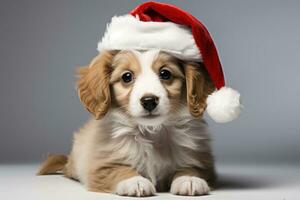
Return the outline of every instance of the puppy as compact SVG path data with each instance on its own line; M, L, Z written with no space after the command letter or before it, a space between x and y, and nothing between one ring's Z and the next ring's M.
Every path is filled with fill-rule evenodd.
M187 62L178 59L162 51L156 49L144 51L127 50L119 51L103 51L93 59L89 65L78 70L78 80L77 85L79 98L86 109L94 115L74 136L73 148L69 156L49 156L40 169L39 174L49 174L62 172L67 177L80 181L91 191L112 193L125 196L149 196L154 195L156 191L169 191L174 194L191 196L208 194L215 180L214 164L210 144L209 135L206 129L206 124L202 117L206 107L206 98L215 89L205 69L201 63Z

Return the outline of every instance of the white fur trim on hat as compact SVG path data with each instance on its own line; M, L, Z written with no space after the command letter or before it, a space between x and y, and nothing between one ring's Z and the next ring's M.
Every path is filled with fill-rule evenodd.
M211 118L215 121L219 123L225 123L233 120L239 116L241 108L240 99L240 95L237 91L227 87L222 87L222 88L214 92L210 95L208 96L207 101L207 111Z
M170 22L144 22L133 16L128 14L123 16L116 16L112 18L110 24L107 25L107 28L105 33L101 40L98 44L98 51L105 50L120 50L131 49L140 50L159 49L163 51L167 52L183 60L198 61L202 61L202 58L193 36L191 32L187 27Z

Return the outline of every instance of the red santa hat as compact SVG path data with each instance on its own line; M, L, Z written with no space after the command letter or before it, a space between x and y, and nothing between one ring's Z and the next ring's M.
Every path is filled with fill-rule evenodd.
M238 117L240 110L240 95L237 91L225 86L224 74L222 68L215 45L206 27L198 20L189 13L173 5L154 2L147 2L138 6L127 15L113 17L111 21L107 26L107 30L98 45L98 51L105 50L118 50L131 49L140 50L159 49L169 53L183 60L199 62L203 63L216 89L207 99L207 111L211 118L220 123L228 122Z

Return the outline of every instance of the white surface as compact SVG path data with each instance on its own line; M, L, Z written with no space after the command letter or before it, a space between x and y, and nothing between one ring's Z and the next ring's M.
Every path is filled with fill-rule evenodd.
M255 166L243 165L227 165L218 168L219 176L219 188L215 190L208 196L194 197L187 197L177 196L167 193L160 193L153 197L148 197L145 199L162 199L166 200L171 199L177 199L226 200L228 199L233 200L260 199L281 200L300 199L300 165L287 166L269 165L259 165ZM81 199L88 200L117 199L136 199L138 198L121 197L114 195L100 193L88 192L80 183L70 180L59 175L45 176L35 176L38 165L0 165L0 200L18 199L43 200L66 199L77 200Z

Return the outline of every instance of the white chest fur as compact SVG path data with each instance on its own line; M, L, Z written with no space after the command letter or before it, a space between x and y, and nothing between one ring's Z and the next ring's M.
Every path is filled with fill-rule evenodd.
M152 127L130 126L129 123L114 123L111 136L114 146L118 146L118 152L123 155L125 159L124 162L137 170L142 175L150 179L155 184L158 180L163 178L181 168L194 166L201 167L202 165L201 161L195 157L195 153L190 152L206 152L210 151L209 140L208 134L206 128L206 123L202 120L191 119L190 116L186 116L172 123L157 127Z

